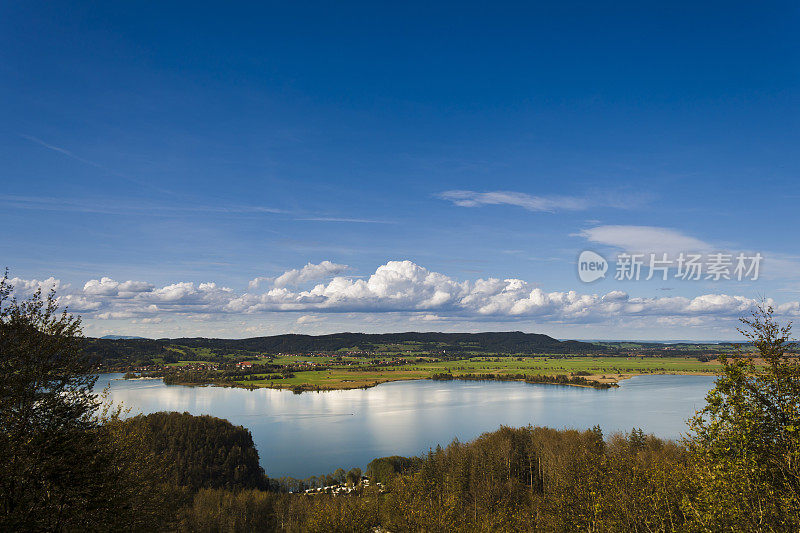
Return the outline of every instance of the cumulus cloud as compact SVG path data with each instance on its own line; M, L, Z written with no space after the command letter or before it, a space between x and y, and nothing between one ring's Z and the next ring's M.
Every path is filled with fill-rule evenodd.
M309 324L323 319L325 313L405 313L421 321L458 320L532 320L537 323L582 324L620 323L632 319L651 319L656 323L696 325L728 320L732 322L752 309L759 301L739 295L712 293L689 297L637 297L616 289L604 294L573 291L547 291L518 278L459 280L407 260L386 262L367 278L339 276L306 289L275 285L267 290L240 293L213 283L178 282L159 287L143 282L117 282L107 277L86 282L80 290L70 290L57 280L16 280L20 291L30 291L42 285L65 287L59 301L87 317L102 320L136 320L141 324L155 324L169 315L207 321L223 317L254 315L289 311L302 313L296 324ZM290 271L286 284L341 270L345 267L327 261ZM800 302L794 301L780 303L769 300L779 314L788 317L800 317Z
M7 280L7 283L14 287L15 294L29 295L35 292L36 290L40 290L44 293L54 290L60 292L68 288L69 286L62 283L60 280L50 277L44 280L33 279L29 280L16 277Z
M306 282L315 281L331 277L347 270L347 265L333 263L327 260L317 264L309 263L300 269L293 269L285 272L275 279L274 284L277 287L284 287L292 285L297 285ZM262 278L256 278L255 281Z
M90 298L80 294L69 293L58 296L58 304L66 308L71 312L80 313L90 312L99 310L104 306L103 302L95 298Z
M151 283L130 280L123 282L117 282L108 277L103 277L99 280L93 279L85 283L83 292L88 295L111 296L118 296L124 298L133 296L139 293L151 291L154 287Z
M265 277L257 277L249 281L248 286L248 290L254 290L259 288L263 284L267 282L271 282L273 278Z

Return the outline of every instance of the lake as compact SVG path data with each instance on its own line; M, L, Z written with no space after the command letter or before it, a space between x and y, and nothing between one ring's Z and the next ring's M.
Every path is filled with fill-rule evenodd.
M705 376L638 376L621 382L619 388L608 390L515 382L430 381L426 380L391 382L368 389L302 393L270 389L247 390L238 388L169 386L158 380L121 380L122 374L103 374L95 385L98 391L110 384L110 399L133 409L131 414L171 411L207 414L226 419L251 431L266 473L271 477L290 476L300 478L332 472L337 468L365 467L373 458L391 455L418 455L439 444L446 445L455 437L464 442L502 425L517 426L535 425L562 428L588 429L598 423L606 435L639 427L662 438L679 438L686 430L686 420L705 404L705 396L716 378Z

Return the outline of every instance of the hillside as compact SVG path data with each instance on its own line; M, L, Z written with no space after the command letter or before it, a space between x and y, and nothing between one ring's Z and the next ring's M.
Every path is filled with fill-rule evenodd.
M413 346L415 350L434 351L461 351L516 354L545 353L569 354L600 351L599 347L593 344L575 341L560 341L546 335L516 332L456 333L422 332L406 332L385 334L341 333L316 336L291 334L235 340L223 339L188 338L172 339L172 343L193 347L205 346L211 348L233 349L249 351L259 351L267 353L308 352L320 351L325 352L345 350L374 351L386 345Z
M132 364L155 357L173 356L188 360L223 358L234 356L249 356L258 354L301 353L328 353L349 351L386 354L412 352L419 353L423 352L449 355L468 354L494 354L501 355L524 354L570 354L593 353L609 349L590 343L571 341L560 341L546 335L517 332L455 333L423 332L386 333L385 334L341 333L316 336L291 334L241 339L189 338L163 339L102 339L89 338L85 340L85 350L99 357L107 365Z

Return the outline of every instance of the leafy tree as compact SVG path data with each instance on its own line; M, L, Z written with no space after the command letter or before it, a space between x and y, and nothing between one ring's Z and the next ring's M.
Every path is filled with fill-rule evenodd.
M391 456L389 457L377 458L370 462L367 466L366 476L373 482L378 482L385 483L396 473L400 473L411 468L418 459L399 456Z
M64 311L59 314L54 290L44 296L39 289L29 299L20 301L15 297L6 272L0 282L0 472L0 529L37 529L54 530L95 525L107 521L109 511L96 481L109 457L93 430L98 426L93 414L100 403L92 390L96 377L91 375L94 363L79 350L80 320Z
M38 289L29 299L20 301L15 297L6 273L0 281L0 531L31 530L38 531L140 529L152 528L154 516L164 520L165 499L159 491L159 481L149 463L137 464L131 451L139 448L134 433L119 433L120 410L99 409L102 399L92 391L96 380L94 358L82 351L81 321L64 310L60 312L54 290L44 295Z
M332 475L336 482L341 484L346 482L346 473L344 469L340 468L339 468L335 471L334 471Z
M713 530L733 529L755 531L800 529L800 367L790 339L791 325L782 326L774 319L772 306L762 305L747 319L741 319L744 326L740 331L757 350L759 361L749 353L731 359L721 356L723 371L707 398L707 406L690 421L692 436L688 442L699 490L697 499L687 499L686 506L702 529Z
M99 403L92 390L96 378L91 375L93 364L79 349L80 319L63 312L59 314L54 290L44 296L40 288L29 300L18 301L6 273L0 281L0 463L3 475L0 479L0 529L26 527L48 529L58 529L75 524L101 510L102 505L84 484L90 485L102 454L87 432L95 426L93 415Z
M361 481L362 476L362 472L360 468L355 467L350 470L347 474L346 479L347 484L352 485L358 485Z

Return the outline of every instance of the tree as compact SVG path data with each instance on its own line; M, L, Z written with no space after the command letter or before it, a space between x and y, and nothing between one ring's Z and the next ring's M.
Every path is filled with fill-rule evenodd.
M360 468L354 467L347 473L346 480L347 484L353 486L358 485L361 481L362 476L362 472Z
M187 413L161 412L145 415L140 415L113 424L120 437L135 441L135 462L141 465L153 465L161 474L161 479L175 487L185 487L193 492L202 488L249 489L259 489L268 487L268 481L259 463L258 453L253 443L251 433L246 428L235 426L228 421L209 416L193 416Z
M790 338L791 324L782 327L775 319L773 308L762 304L748 319L742 319L745 328L739 330L754 347L759 359L748 352L731 359L721 356L722 372L714 387L707 396L707 406L690 421L691 437L687 442L698 486L697 499L687 499L687 506L702 529L714 530L733 529L755 531L800 529L800 366Z
M342 484L345 483L346 479L346 473L344 469L340 468L338 468L332 475L336 483Z
M234 533L270 532L276 530L275 503L275 495L270 493L257 490L246 490L234 491L218 489L201 489L194 497L193 503L185 512L185 517L181 526L181 530L190 531L222 531Z
M96 377L91 374L94 364L79 350L80 320L64 311L59 314L54 290L44 296L40 288L29 299L21 301L14 297L7 271L0 282L0 462L3 474L0 480L0 529L25 527L47 529L59 529L69 526L83 514L89 515L98 508L98 502L81 486L96 465L92 460L102 454L87 437L95 424L93 415L100 402L92 391Z
M81 321L64 310L60 312L54 290L43 296L41 289L25 300L17 300L6 273L0 280L0 531L34 530L40 531L134 529L150 520L146 511L153 508L153 480L142 477L147 469L133 463L132 454L125 451L137 447L135 442L118 431L119 411L98 411L102 399L92 391L96 380L94 359L81 350Z

